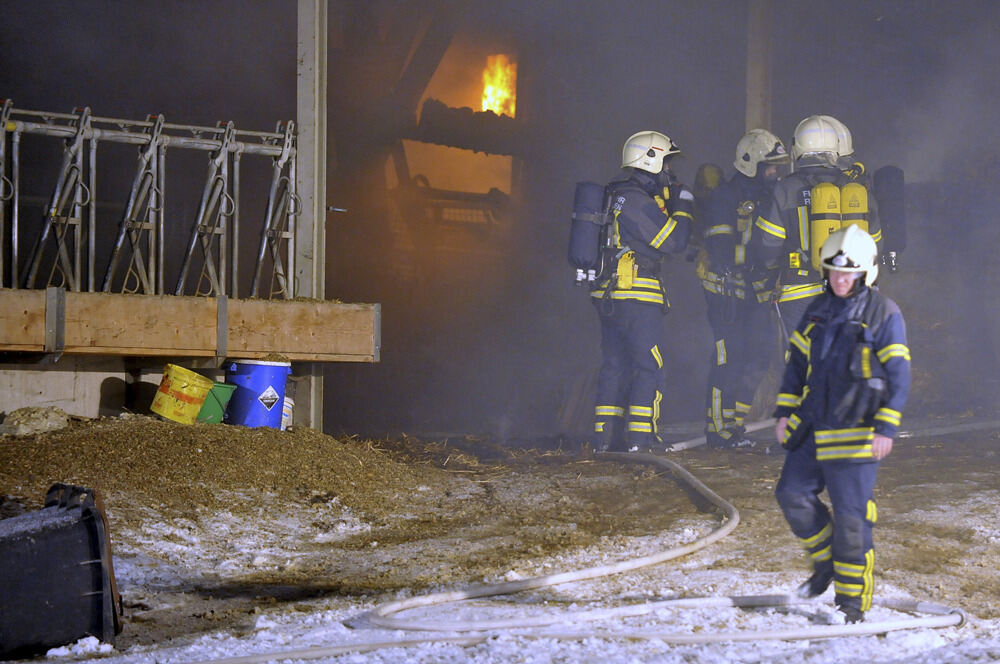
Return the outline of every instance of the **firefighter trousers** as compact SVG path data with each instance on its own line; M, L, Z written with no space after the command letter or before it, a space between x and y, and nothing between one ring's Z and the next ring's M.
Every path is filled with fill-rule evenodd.
M769 306L730 295L723 295L705 291L708 318L713 333L714 341L710 359L706 399L706 434L715 434L726 440L741 433L745 417L751 407L756 389L766 374L775 343L773 321Z
M828 573L832 570L835 590L835 601L838 606L852 606L866 612L870 608L873 595L874 554L872 532L877 516L873 495L878 466L878 462L817 461L815 443L811 435L802 445L788 452L775 492L776 498L790 527L809 555L815 572ZM818 497L825 487L829 495L832 511Z
M662 355L663 323L663 310L660 305L628 300L595 300L600 319L602 363L599 373L595 406L595 431L598 446L610 449L633 447L652 448L660 444L657 427L665 381Z

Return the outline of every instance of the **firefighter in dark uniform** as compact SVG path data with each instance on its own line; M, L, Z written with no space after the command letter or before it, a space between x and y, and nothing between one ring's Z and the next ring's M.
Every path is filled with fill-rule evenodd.
M685 256L687 262L704 261L703 231L707 214L706 207L712 193L724 180L724 174L721 167L713 163L704 163L697 169L693 184L694 206L692 232Z
M687 246L692 220L693 194L677 182L670 170L669 162L680 150L667 135L652 131L642 131L631 136L623 146L622 165L626 172L626 179L610 183L607 188L612 219L610 230L614 271L592 291L592 300L600 317L602 364L599 374L595 407L595 447L599 450L651 450L661 446L657 428L665 382L663 359L664 346L663 317L669 305L660 281L661 259L666 254L683 251Z
M910 387L910 358L903 316L895 303L871 286L878 274L876 242L869 234L855 224L830 235L820 250L825 279L825 292L813 299L791 337L787 363L775 409L777 439L788 451L775 494L784 516L811 559L812 575L798 590L804 598L821 595L833 580L836 602L847 622L860 622L872 604L874 559L872 528L878 518L873 493L879 461L890 453ZM828 493L833 513L818 497L825 488Z
M813 115L802 120L796 128L791 149L794 171L779 179L775 188L771 209L755 221L761 232L756 234L757 254L774 271L779 284L775 291L777 309L787 333L794 329L810 301L824 292L819 263L819 249L832 232L855 222L881 245L881 230L874 198L870 196L871 186L862 164L851 160L853 149L851 134L843 123L829 115Z
M756 262L748 251L752 234L762 232L753 224L762 211L771 209L771 193L778 176L778 165L790 161L782 141L765 129L753 129L740 139L734 163L737 172L712 193L705 208L705 218L701 220L703 252L697 270L705 295L709 322L713 332L714 346L711 355L706 402L706 439L709 446L719 448L749 447L754 444L744 436L744 419L750 409L757 386L766 374L768 362L768 348L773 330L770 309L771 288L766 267Z

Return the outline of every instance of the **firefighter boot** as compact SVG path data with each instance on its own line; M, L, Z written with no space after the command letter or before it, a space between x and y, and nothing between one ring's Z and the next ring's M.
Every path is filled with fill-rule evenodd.
M709 447L715 449L748 449L754 447L756 443L750 439L746 437L743 427L741 426L734 428L725 428L721 432L709 431L706 432L706 442Z
M842 615L843 613L845 624L851 624L863 622L865 621L864 614L858 607L848 604L841 604L837 606Z
M666 451L668 447L657 433L647 434L637 434L633 433L631 442L626 443L627 451L634 453L662 453Z
M613 419L605 425L605 430L596 434L595 447L595 451L600 452L626 452L628 448L624 441L624 427L622 423L618 422Z
M813 574L803 583L798 587L797 592L798 596L804 598L813 598L821 595L826 591L833 579L834 575L832 565L815 568Z

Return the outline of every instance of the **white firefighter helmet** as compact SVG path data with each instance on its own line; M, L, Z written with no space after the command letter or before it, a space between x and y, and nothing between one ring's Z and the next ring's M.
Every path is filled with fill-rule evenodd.
M878 276L877 246L872 236L858 226L853 224L830 234L822 246L820 252L821 263L824 269L862 273L864 274L863 284L872 285Z
M641 131L633 135L625 142L622 152L622 167L628 167L637 168L655 174L661 173L665 159L680 152L680 150L666 134L653 131Z
M778 164L789 162L789 155L780 139L772 133L764 129L752 129L741 138L737 145L734 166L737 170L748 177L754 177L757 173L758 163Z
M819 116L831 123L835 128L837 134L839 147L838 148L838 153L840 157L846 157L852 155L854 152L852 134L847 126L836 118L832 116L823 115Z
M835 161L841 154L841 128L846 129L843 124L830 116L820 115L812 115L802 120L797 126L794 132L792 146L792 157L796 160L807 154L817 154L826 155L831 162Z

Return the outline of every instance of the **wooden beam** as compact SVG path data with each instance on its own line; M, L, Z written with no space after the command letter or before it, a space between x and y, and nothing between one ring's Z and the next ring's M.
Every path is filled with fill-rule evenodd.
M157 295L128 295L108 293L65 292L64 354L136 357L216 357L221 337L226 340L225 358L234 359L265 359L279 354L290 361L313 362L374 362L380 359L380 304L352 304L314 300L227 300L227 316L219 318L216 298ZM44 290L22 290L0 289L0 352L44 353L46 349L46 299ZM225 321L226 329L220 332L219 321Z
M417 45L405 69L393 86L390 96L392 102L391 106L415 120L418 103L445 54L464 16L465 4L457 0L444 0L436 6L426 31Z
M328 59L328 0L299 0L297 18L297 150L296 169L297 189L302 205L295 223L295 294L321 300L325 298L326 271L327 111ZM298 368L304 375L296 398L295 421L323 431L323 373L318 364Z
M428 98L423 103L419 125L406 133L405 137L420 141L492 154L523 156L523 138L522 123L505 115L498 115L492 111L475 111L469 107L453 108L433 98Z
M746 106L745 122L747 131L756 128L771 130L771 0L748 0L747 7L748 14L747 45Z
M0 289L0 349L17 352L42 352L45 348L46 324L46 290L12 290Z

